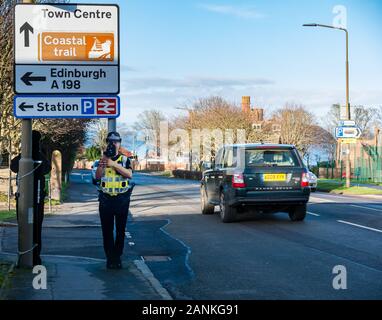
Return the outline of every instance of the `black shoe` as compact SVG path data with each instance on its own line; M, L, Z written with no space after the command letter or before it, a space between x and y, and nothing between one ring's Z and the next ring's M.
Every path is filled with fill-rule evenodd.
M109 269L115 269L115 265L112 261L108 260L107 259L106 268Z
M122 263L120 258L118 258L115 264L115 268L118 269L122 269Z

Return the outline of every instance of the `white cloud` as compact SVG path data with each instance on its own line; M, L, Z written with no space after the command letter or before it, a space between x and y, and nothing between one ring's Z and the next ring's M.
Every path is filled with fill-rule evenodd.
M135 78L125 78L122 82L122 90L124 94L131 95L146 93L161 92L173 92L180 89L215 90L225 88L239 88L275 84L272 80L261 78L247 78L197 77L174 78L156 77L139 77Z
M207 4L199 4L198 7L210 12L233 16L238 18L251 19L257 19L262 18L265 16L263 14L259 12L252 6L237 6L227 5Z

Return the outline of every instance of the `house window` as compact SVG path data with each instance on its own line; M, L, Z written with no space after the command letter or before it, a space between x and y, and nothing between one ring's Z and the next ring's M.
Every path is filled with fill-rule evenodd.
M281 125L277 124L273 124L272 127L272 131L275 132L280 132L281 130Z
M257 131L261 131L262 129L262 124L253 124L253 130Z

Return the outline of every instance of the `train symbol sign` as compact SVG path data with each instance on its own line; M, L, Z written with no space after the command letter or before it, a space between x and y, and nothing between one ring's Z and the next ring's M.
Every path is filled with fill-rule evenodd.
M110 114L114 114L116 111L116 103L117 105L116 99L112 98L111 99L107 99L103 98L104 99L96 99L97 110L97 114L103 114L107 115Z

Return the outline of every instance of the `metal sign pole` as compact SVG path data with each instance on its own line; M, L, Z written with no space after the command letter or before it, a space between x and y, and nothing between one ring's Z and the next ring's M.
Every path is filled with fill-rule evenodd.
M18 263L20 267L33 267L33 211L34 175L33 171L34 167L34 163L32 157L32 119L23 119L22 122L21 149L21 158L19 162L18 183L19 198L18 199L18 237L19 259ZM32 3L32 0L23 0L22 3Z
M34 167L34 163L32 157L32 119L22 119L21 158L19 162L19 167L18 180L19 185L18 189L19 193L18 204L18 231L19 239L18 243L19 253L19 266L28 268L33 266L33 211L34 175L33 171Z
M116 119L108 119L108 132L112 132L115 131L113 132L117 131L116 128L117 126Z

